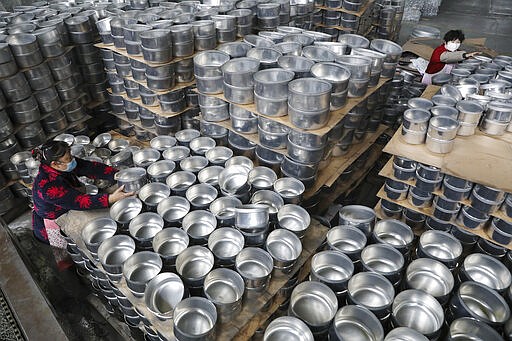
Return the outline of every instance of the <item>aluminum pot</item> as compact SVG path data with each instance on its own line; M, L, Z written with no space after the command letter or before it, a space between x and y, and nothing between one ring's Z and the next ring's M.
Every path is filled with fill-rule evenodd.
M332 289L335 293L346 292L348 282L354 272L354 266L352 260L347 255L335 250L323 251L314 255L311 261L311 274L310 276L311 280L322 282Z
M178 304L174 310L173 319L173 325L174 333L177 339L186 341L199 340L213 340L215 328L218 316L216 308L214 304L206 298L198 297L191 297L183 300Z
M201 246L190 246L178 255L176 262L176 269L178 273L184 281L189 287L199 287L203 286L205 276L213 269L214 263L214 257L210 250Z
M278 64L282 69L294 72L295 78L299 78L310 77L311 74L310 71L312 67L315 63L307 58L299 56L287 55L285 56L281 56L278 60Z
M284 99L288 97L288 83L293 79L294 75L293 71L288 71L276 68L267 69L259 71L254 74L254 93L259 96L264 98L279 99Z
M283 199L285 204L299 204L302 200L302 196L305 191L305 186L301 181L294 178L286 177L277 179L273 184L274 191L280 195Z
M295 109L306 111L316 111L322 109L329 108L330 102L330 97L332 86L329 82L313 78L303 78L301 79L297 79L290 82L288 88L289 91L288 96L288 104Z
M449 269L442 263L433 259L423 258L419 258L410 263L407 269L404 279L407 287L413 289L421 290L431 295L438 300L440 304L444 306L448 302L455 284L454 277Z
M405 255L410 251L414 238L414 233L410 227L401 221L393 219L384 219L377 222L372 233L372 238L376 243L387 244L393 247Z
M322 283L314 281L307 281L297 285L293 290L290 298L289 315L297 317L307 324L314 335L325 335L335 315L338 308L338 304L337 299L334 293L329 287ZM319 308L314 310L309 308L314 305Z
M302 251L302 245L300 239L293 233L284 229L278 229L271 232L268 236L265 243L265 248L273 258L274 269L284 273L289 273L300 255Z
M114 220L107 218L97 218L87 223L82 230L81 235L85 245L90 252L96 254L101 243L105 240L112 237L116 233L117 227L116 223Z
M163 229L164 223L163 219L156 213L150 212L146 212L140 214L136 217L131 220L129 226L129 230L130 236L135 239L139 248L150 248L152 244L152 240L155 235Z
M451 299L449 309L451 316L455 319L462 317L470 317L487 324L495 328L501 328L505 322L510 318L510 309L504 298L495 291L484 285L476 282L468 281L461 284L456 292Z
M456 265L462 253L462 246L459 240L458 240L450 234L440 231L430 230L432 231L427 231L422 234L418 243L417 254L419 258L430 258L441 262L449 268L454 268Z
M277 220L279 224L282 228L286 229L296 234L299 238L303 238L306 233L311 221L309 214L305 209L297 205L291 204L287 204L279 208L277 215Z
M207 243L209 235L214 231L217 226L217 221L215 217L211 212L204 210L196 210L190 212L183 218L182 227L187 233L189 235L189 239L192 244L203 245Z
M147 174L145 168L134 167L136 168L129 168L122 170L115 174L114 178L117 182L119 186L124 186L124 191L129 192L138 191L144 186L147 181Z
M132 219L136 217L142 210L142 202L138 198L132 197L127 197L113 204L110 208L110 217L117 222L121 229L128 229L128 225Z
M310 341L315 340L312 333L306 324L299 319L291 316L283 316L275 319L270 322L265 331L263 338L264 341L276 341L281 340L292 337L293 340Z
M361 252L367 243L367 239L364 233L359 229L355 227L347 225L342 225L333 227L327 234L327 244L331 250L335 250L341 252L345 254L351 258L353 262L359 261Z
M159 215L163 218L167 226L173 226L180 225L182 220L190 210L190 204L188 200L182 197L175 196L171 196L164 199L157 205L157 211Z
M153 238L152 242L153 250L159 254L163 261L163 267L167 270L175 270L175 264L177 256L189 246L189 238L187 234L183 229L170 227L171 228L166 228L157 233Z
M230 267L234 266L236 257L244 247L244 237L241 232L233 228L227 227L222 227L213 231L208 238L208 248L211 250L215 257L217 265L223 267Z
M191 172L187 171L179 171L173 173L166 178L166 183L171 189L171 190L175 195L184 196L189 187L196 183L197 178L195 174Z
M392 309L392 317L393 323L397 326L409 327L421 333L427 337L433 339L439 337L444 320L444 315L443 308L434 297L422 291L411 289L399 293L395 298Z
M199 184L191 186L186 192L185 195L187 199L191 205L194 209L203 209L208 208L211 203L216 199L218 195L218 191L213 186L203 183L204 184Z
M142 297L146 288L147 283L157 275L161 271L162 265L162 261L159 255L154 252L148 251L140 251L130 256L123 264L123 275L130 290L136 297Z
M201 156L190 156L180 161L180 168L184 171L188 171L194 173L198 174L197 173L208 165L208 161L205 157Z
M418 132L425 132L428 127L431 114L427 110L421 109L408 109L404 112L403 119L403 127L407 129L407 131Z
M452 341L470 339L477 341L494 340L502 340L502 336L494 329L488 325L472 318L466 317L455 319L451 324L447 332L446 341Z
M345 91L348 87L349 80L351 76L351 71L347 68L341 65L333 63L317 63L311 67L311 73L313 77L324 80L332 84L332 93L339 93Z
M340 209L339 214L339 225L350 225L359 228L365 235L369 235L373 229L376 221L376 216L374 210L370 208L364 206L356 205L350 205L344 207Z
M218 317L221 322L230 320L234 315L240 311L242 304L242 298L245 286L243 280L239 274L232 270L228 269L214 269L206 276L204 284L204 291L206 298L215 304L217 309Z
M366 271L372 271L382 275L393 283L400 281L405 263L404 256L390 245L382 244L373 244L365 247L361 252L361 264Z
M116 235L103 241L98 249L98 257L104 270L108 273L115 276L109 278L117 281L122 278L123 264L135 251L135 243L131 237L124 235Z
M255 290L257 291L264 290L268 284L273 267L273 259L269 253L259 248L253 247L248 247L241 250L236 257L235 263L235 267L237 271L242 277L244 279L245 285L248 290Z
M391 311L391 306L395 295L395 291L391 282L383 276L379 274L371 272L361 272L352 276L348 283L347 296L347 302L365 307L374 313L379 318L386 317Z
M165 272L157 275L147 283L146 289L144 293L144 301L148 309L161 320L167 320L172 318L174 310L178 304L186 295L186 291L182 281L176 274Z
M355 305L347 305L341 308L340 308L334 317L334 320L329 331L329 340L333 340L340 341L348 338L350 339L356 336L362 340L383 340L384 336L384 330L378 318L369 310L363 306ZM419 341L417 338L415 341Z
M493 257L485 254L475 253L466 257L459 271L459 279L462 281L474 281L490 287L500 293L503 293L510 285L512 278L509 270L500 261Z

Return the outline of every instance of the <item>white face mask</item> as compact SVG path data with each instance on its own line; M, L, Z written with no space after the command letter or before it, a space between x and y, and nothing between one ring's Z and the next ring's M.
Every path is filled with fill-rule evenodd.
M445 44L446 49L451 52L453 52L457 50L460 46L460 43L455 42L451 41Z

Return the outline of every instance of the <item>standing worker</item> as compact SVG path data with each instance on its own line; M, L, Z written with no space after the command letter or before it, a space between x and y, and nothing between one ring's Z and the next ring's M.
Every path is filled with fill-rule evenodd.
M461 30L450 30L445 35L443 39L444 43L434 49L428 65L422 80L423 83L428 85L432 83L432 77L443 72L449 74L453 68L455 63L459 62L479 54L479 52L474 52L468 53L465 51L460 51L458 50L465 37Z
M123 193L123 187L118 188L111 194L99 194L93 195L85 193L84 187L78 179L78 176L85 176L92 179L101 179L113 182L117 169L98 162L92 162L72 157L68 143L60 141L50 141L32 151L33 157L41 162L39 172L33 182L33 233L38 240L60 248L65 247L65 243L60 235L59 227L64 229L64 226L59 226L59 222L74 210L82 211L106 208L110 205L126 197L133 195L135 193Z

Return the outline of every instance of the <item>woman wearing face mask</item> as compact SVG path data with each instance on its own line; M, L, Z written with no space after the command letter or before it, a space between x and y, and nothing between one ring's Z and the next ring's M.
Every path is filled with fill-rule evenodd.
M454 65L453 64L464 60L480 53L478 52L474 52L468 53L464 51L458 51L460 44L464 41L465 37L461 30L449 30L444 37L444 43L434 49L428 65L422 80L422 83L427 84L431 84L433 76L440 73L450 73Z
M49 236L49 232L54 234L59 224L58 218L64 217L71 210L82 211L106 208L110 205L126 197L133 195L135 193L124 193L122 187L118 188L111 194L98 194L94 195L86 194L82 185L76 176L85 176L92 179L101 179L113 182L116 169L101 163L88 161L76 158L71 155L69 146L64 141L49 141L32 152L34 158L41 162L38 174L34 180L32 193L33 201L33 231L36 238L41 241L59 247L64 245L55 245L52 241L59 236Z

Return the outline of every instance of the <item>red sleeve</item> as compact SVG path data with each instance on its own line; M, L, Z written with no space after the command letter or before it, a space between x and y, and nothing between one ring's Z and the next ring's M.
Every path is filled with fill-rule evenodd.
M49 183L41 190L45 201L54 205L59 206L67 210L84 210L104 208L108 207L108 194L101 194L93 195L85 194L67 185L60 181L54 181Z
M114 180L114 174L118 171L117 169L99 162L83 160L83 159L76 158L77 162L77 166L73 172L79 176L85 176L92 179L98 179L107 180L113 182Z
M447 51L446 46L445 48L444 44L439 46L433 51L430 61L433 62L441 62L440 58L443 52Z

